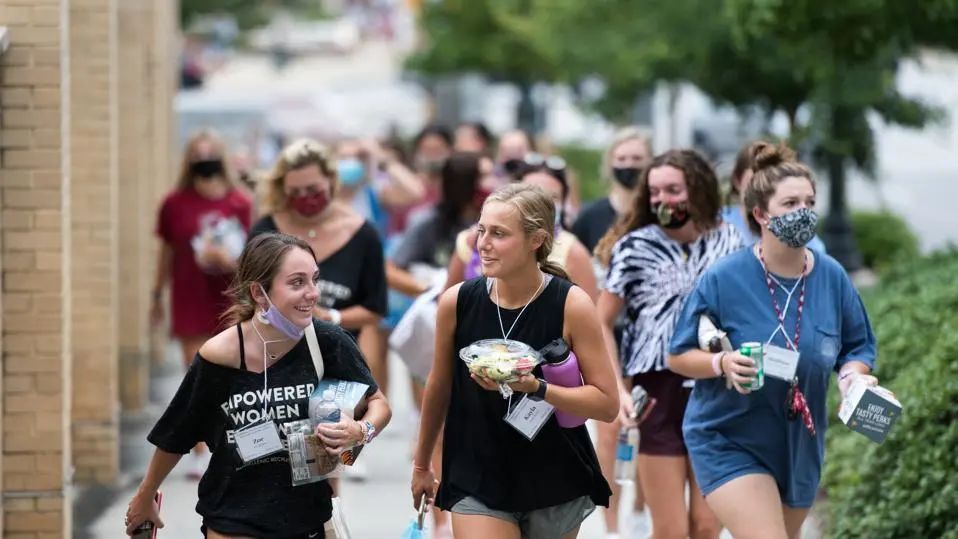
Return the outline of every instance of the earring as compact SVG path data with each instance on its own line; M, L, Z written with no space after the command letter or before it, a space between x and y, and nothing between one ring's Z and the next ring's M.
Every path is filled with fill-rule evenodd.
M268 319L267 319L265 315L265 311L260 310L256 314L257 318L261 324L266 325L270 325L270 323Z

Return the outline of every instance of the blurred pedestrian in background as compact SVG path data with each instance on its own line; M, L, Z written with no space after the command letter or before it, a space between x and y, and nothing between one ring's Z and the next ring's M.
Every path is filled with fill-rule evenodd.
M183 364L188 367L200 346L220 328L220 316L230 304L225 293L232 278L250 226L252 207L252 200L234 184L224 143L212 131L204 131L193 136L186 144L175 189L166 196L159 209L156 232L161 242L151 306L151 319L154 326L160 324L164 316L163 290L170 283L170 333L180 342ZM187 474L198 480L208 464L209 454L200 443L191 457Z

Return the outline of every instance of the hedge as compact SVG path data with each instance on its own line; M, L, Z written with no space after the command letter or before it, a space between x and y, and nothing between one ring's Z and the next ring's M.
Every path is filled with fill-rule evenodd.
M958 251L950 251L898 265L887 274L878 286L863 293L879 342L878 375L882 385L894 391L904 406L903 413L884 445L878 445L847 429L834 419L828 434L826 464L823 483L827 496L827 535L836 538L958 538ZM834 397L831 404L833 412L837 409Z

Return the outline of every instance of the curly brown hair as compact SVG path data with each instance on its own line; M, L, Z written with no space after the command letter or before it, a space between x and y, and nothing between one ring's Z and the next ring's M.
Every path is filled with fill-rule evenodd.
M761 231L761 227L753 215L754 208L758 207L764 211L768 211L768 202L774 194L778 186L784 179L792 177L805 178L810 182L814 192L816 188L816 184L810 168L797 160L795 152L783 143L776 145L762 140L749 145L752 168L754 174L744 194L744 201L749 227L752 232L758 235Z
M689 194L689 212L692 220L703 230L715 228L719 222L720 199L717 178L713 169L703 157L693 150L682 149L668 151L655 157L640 175L633 207L606 233L596 246L594 253L602 265L609 265L614 244L625 235L646 225L659 223L655 213L651 208L649 181L650 171L657 168L669 166L682 171Z

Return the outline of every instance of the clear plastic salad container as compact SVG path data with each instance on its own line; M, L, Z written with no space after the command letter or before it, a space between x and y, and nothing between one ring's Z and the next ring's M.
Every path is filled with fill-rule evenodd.
M516 381L522 375L531 373L537 364L543 362L540 354L530 346L520 341L501 339L485 339L473 343L459 350L459 356L466 364L470 372L477 375L483 376L500 383L507 383Z

